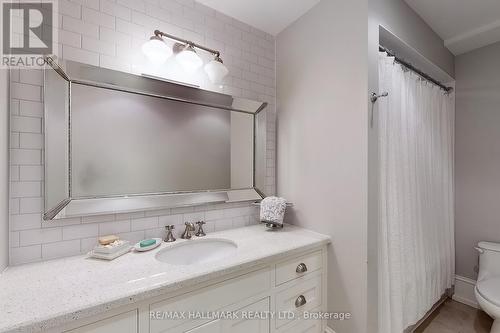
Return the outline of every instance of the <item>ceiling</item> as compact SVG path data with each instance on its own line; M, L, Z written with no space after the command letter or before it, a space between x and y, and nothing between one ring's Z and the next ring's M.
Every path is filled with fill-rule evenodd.
M234 18L273 35L276 35L318 3L321 0L302 0L298 1L282 0L196 0L196 1Z
M453 53L457 55L500 41L500 0L405 0L408 5L420 15L423 19L445 42L445 46Z

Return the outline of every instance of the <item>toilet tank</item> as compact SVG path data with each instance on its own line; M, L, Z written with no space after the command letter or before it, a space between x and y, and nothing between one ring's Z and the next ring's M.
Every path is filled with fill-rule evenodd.
M479 266L479 270L478 281L494 276L496 277L500 277L500 243L484 242L480 242L476 249L480 252Z

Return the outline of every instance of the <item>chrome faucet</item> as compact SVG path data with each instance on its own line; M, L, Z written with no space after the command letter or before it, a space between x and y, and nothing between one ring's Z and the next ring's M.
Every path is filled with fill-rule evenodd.
M175 228L174 225L169 225L165 226L167 233L167 234L165 238L164 239L165 242L175 242L176 240L176 239L173 235L172 229L173 230Z
M200 237L206 236L206 234L203 229L203 225L206 224L204 221L199 221L195 223L198 225L198 230L195 235L195 236Z
M191 239L192 235L191 233L195 231L195 227L193 223L189 222L185 222L185 226L186 226L185 230L181 236L182 239Z

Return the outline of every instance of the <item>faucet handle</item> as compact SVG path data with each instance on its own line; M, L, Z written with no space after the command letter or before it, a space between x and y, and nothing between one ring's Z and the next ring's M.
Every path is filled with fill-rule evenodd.
M173 235L173 234L172 230L175 229L174 225L166 225L165 228L167 232L167 234L164 240L166 242L175 242L176 240L176 239Z
M195 223L198 225L198 230L196 234L194 234L198 237L202 237L207 235L206 234L203 229L203 225L204 225L207 223L203 221L199 221Z
M191 239L191 232L193 232L195 231L195 227L193 223L189 222L185 222L185 226L186 226L185 230L181 236L182 239Z

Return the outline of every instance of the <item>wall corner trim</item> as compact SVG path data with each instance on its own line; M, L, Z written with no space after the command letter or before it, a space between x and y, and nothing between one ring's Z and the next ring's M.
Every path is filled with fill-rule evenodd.
M468 278L456 275L455 278L455 292L451 299L456 301L479 309L479 305L476 300L474 292L475 284L476 286L476 281Z

